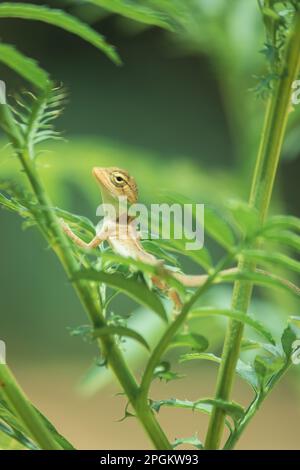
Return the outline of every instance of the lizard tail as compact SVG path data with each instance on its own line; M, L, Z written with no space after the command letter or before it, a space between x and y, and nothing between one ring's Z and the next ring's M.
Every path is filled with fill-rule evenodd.
M199 287L203 285L206 281L208 277L207 275L187 275L182 273L172 272L168 272L183 285L187 287ZM287 287L291 290L298 296L300 296L300 287L285 279L280 277L275 274L268 272L258 268L256 268L254 273L262 274L274 280L279 281L282 285ZM235 274L239 272L238 268L234 267L222 271L219 273L223 275L230 274Z
M183 285L187 287L199 287L205 283L208 277L209 276L205 274L203 275L189 275L181 273L175 272L171 272L170 270L170 274ZM225 274L232 274L238 272L238 268L231 268L229 269L224 270L220 273Z

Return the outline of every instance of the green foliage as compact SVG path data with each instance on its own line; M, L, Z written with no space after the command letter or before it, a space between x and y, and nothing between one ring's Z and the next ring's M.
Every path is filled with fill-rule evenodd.
M21 444L21 448L25 448L33 450L37 450L38 446L32 442L32 441L28 436L26 430L22 424L15 415L9 408L8 404L4 400L0 400L0 431L6 435L9 440L8 442L12 441L12 442L16 441L17 443ZM2 434L1 437L2 440ZM7 446L7 440L6 443Z
M178 439L171 445L160 427L152 410L158 413L162 407L180 408L208 413L211 417L205 448L219 447L224 419L230 433L224 448L232 448L248 423L276 384L291 365L298 318L291 318L278 341L265 324L247 314L253 285L283 288L299 297L300 289L288 278L276 274L276 270L299 273L299 218L287 216L266 217L281 148L281 139L285 132L290 94L289 80L298 74L298 43L290 33L294 18L298 18L295 31L299 40L300 23L294 2L260 1L259 5L266 31L266 41L263 53L268 62L268 74L260 82L261 91L269 92L270 106L266 119L268 132L264 132L249 203L236 200L218 207L208 204L205 211L205 230L212 242L217 245L221 254L217 264L208 249L186 252L184 247L189 238L144 241L144 246L156 255L172 263L172 268L166 270L162 264L153 266L114 254L108 247L88 252L72 245L61 229L58 218L68 221L78 235L88 240L95 234L95 227L88 219L53 206L42 183L36 161L38 143L60 137L52 122L60 113L65 101L65 92L59 88L53 89L47 74L34 62L7 45L0 45L1 60L33 84L40 91L17 98L17 106L0 106L0 122L31 185L30 193L9 188L0 196L0 205L24 218L26 226L36 225L58 256L92 323L74 330L71 334L96 340L119 381L128 400L123 419L136 416L144 426L156 448L169 449L189 443L199 449L203 447L198 438ZM205 46L208 51L213 47L213 57L222 57L222 63L229 63L228 46L235 43L226 27L231 11L225 1L208 8L203 2L170 0L122 1L89 0L93 4L131 20L176 31L176 39L199 50ZM0 396L0 445L11 446L12 440L23 448L53 448L72 449L72 445L63 438L45 417L29 403L14 380L10 379L8 392ZM179 362L206 360L220 364L219 381L222 385L214 398L201 398L195 401L174 398L154 401L150 397L153 378L168 381L184 378L183 374L171 370L171 363L164 357L171 349L188 349L180 356ZM0 18L19 18L46 22L77 35L102 51L117 64L120 60L113 47L87 25L63 11L28 4L1 3ZM164 323L164 330L152 349L142 334L128 326L122 312L116 314L110 309L114 294L122 293L154 312ZM227 340L222 358L207 350L211 339L192 329L192 320L213 316L229 318ZM150 352L139 384L132 374L122 354L123 337L133 339ZM181 256L188 256L208 273L197 289L186 289L173 278L172 271L181 268ZM194 305L213 285L235 282L233 305L230 309L212 306L200 307ZM153 275L160 277L167 287L174 287L182 295L183 305L175 319L149 281ZM228 399L234 373L252 386L254 398L246 408ZM223 30L225 47L219 42L209 45L216 32L208 20L210 16L215 18L217 29ZM262 343L243 336L244 326L249 326L267 342ZM193 201L181 196L165 195L163 202L192 203ZM240 358L240 353L248 349L258 351L248 363ZM240 263L237 270L227 270L237 259ZM200 22L204 27L206 38L201 37ZM116 293L107 296L107 287L112 288ZM287 64L293 73L285 75ZM134 414L128 411L129 406L133 406ZM160 233L159 220L155 229ZM283 113L278 118L277 107ZM195 223L196 213L190 214ZM235 79L243 75L236 72Z
M74 328L68 328L70 335L74 337L80 337L85 341L91 342L93 339L93 330L91 326L89 325L81 325Z
M109 326L94 330L93 336L96 338L100 338L102 336L116 335L122 337L127 337L132 338L139 342L141 344L142 344L149 352L150 348L147 342L140 334L133 330L129 328L122 326L117 326L109 325Z
M60 434L54 426L45 415L43 415L36 407L35 410L41 418L44 424L58 444L65 450L76 450L73 446L65 437Z
M168 29L173 29L170 19L162 13L151 8L147 5L143 5L138 2L130 0L131 1L115 0L87 0L91 3L95 5L103 8L109 11L123 16L130 19L149 25L153 25Z
M256 270L256 272L246 271L248 270L244 270L240 272L232 273L231 272L222 274L222 280L225 282L231 282L241 280L252 282L253 284L264 287L269 287L279 289L283 289L299 298L300 292L299 287L291 282L272 273L260 270Z
M260 227L258 211L250 206L244 202L239 200L230 200L228 204L228 208L232 215L234 222L237 226L240 232L241 231L245 238L254 238Z
M32 4L20 3L5 3L5 2L0 5L0 18L18 18L26 20L32 20L41 21L56 26L65 30L70 33L74 34L98 48L117 64L119 64L120 60L118 55L113 47L107 43L103 37L88 26L77 19L61 10L57 10Z
M185 251L185 245L188 240L184 238L182 239L169 239L171 240L158 239L155 243L158 250L162 249L167 252L169 256L173 253L180 254L187 257L202 267L205 271L209 271L212 267L212 260L208 250L204 247L203 249L199 250L193 250Z
M180 379L184 378L184 375L178 373L171 370L171 364L167 361L162 361L154 370L153 375L153 379L159 378L157 379L163 380L167 383L171 381ZM155 408L155 402L152 403L154 410Z
M263 324L255 320L248 315L246 315L242 312L234 311L223 309L216 309L208 307L204 307L191 311L189 317L190 319L208 316L213 315L219 315L223 316L240 321L247 325L251 326L253 328L267 339L270 343L274 344L275 342L273 338L271 333L265 328Z
M226 249L230 251L235 244L236 243L234 234L233 229L228 221L216 208L209 205L205 205L205 211L204 218L205 230L208 235L218 243ZM190 204L191 212L192 217L195 223L197 223L195 209L195 205L193 201L186 197L181 197L170 195L164 197L165 201L164 202L183 204Z
M61 139L60 134L54 128L53 121L58 118L61 113L66 97L65 91L61 88L53 88L49 87L38 99L34 94L28 93L16 100L16 106L11 108L24 143L23 145L27 147L31 160L36 157L35 147L41 143L51 139Z
M291 258L288 256L280 253L276 253L266 252L262 250L244 250L243 253L246 258L257 261L261 264L272 265L282 267L300 273L300 262Z
M46 448L53 449L64 449L69 450L74 448L56 429L50 421L37 409L28 401L19 387L10 371L6 365L0 365L0 378L2 385L0 392L0 448L1 442L5 443L5 446L10 448L36 450L43 449L46 443Z
M165 321L167 321L167 316L163 305L157 296L153 292L149 290L147 286L131 278L126 278L118 273L108 273L92 270L82 270L75 274L72 280L81 279L100 282L123 292L141 304L149 308Z
M171 398L171 399L156 401L151 403L152 409L158 413L162 407L166 407L186 409L193 411L198 411L202 412L206 414L211 414L213 406L216 405L223 410L235 421L239 420L243 415L243 408L238 404L233 402L229 402L207 398L201 399L196 401L182 400ZM230 430L231 428L229 422L227 421L226 423Z
M33 60L25 56L21 53L14 47L10 45L6 44L0 43L0 60L6 65L15 71L24 78L26 79L39 89L45 89L49 84L50 79L48 74Z
M168 349L187 347L191 348L192 350L199 351L203 351L207 349L209 345L208 341L204 336L194 333L181 333L183 334L178 334L174 336L171 342L168 347Z
M256 373L253 367L249 364L245 363L241 360L237 361L236 371L237 375L244 380L256 391L258 384L258 378ZM221 358L212 353L190 353L180 356L180 362L183 362L199 360L208 360L220 364L221 362Z
M291 325L288 325L286 329L284 331L282 335L281 340L282 347L286 357L286 360L290 360L293 350L292 346L294 341L298 338L297 337L296 333L294 330Z
M173 448L176 448L181 445L190 445L194 447L199 450L203 449L203 445L197 436L193 436L189 438L177 438L173 443Z

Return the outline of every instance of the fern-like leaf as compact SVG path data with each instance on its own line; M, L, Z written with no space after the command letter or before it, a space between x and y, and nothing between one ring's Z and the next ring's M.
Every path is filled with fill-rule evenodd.
M62 112L66 99L66 93L63 87L58 87L47 90L39 96L35 96L32 92L25 92L21 97L16 97L16 105L12 108L16 121L24 139L30 158L34 159L36 155L35 149L36 145L50 139L62 139L61 134L55 130L53 121L59 117Z

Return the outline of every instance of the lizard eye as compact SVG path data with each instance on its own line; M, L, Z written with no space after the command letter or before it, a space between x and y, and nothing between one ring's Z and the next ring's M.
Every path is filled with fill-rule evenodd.
M122 175L118 174L112 174L111 181L112 179L112 182L115 186L122 187L126 184L126 180L124 179Z

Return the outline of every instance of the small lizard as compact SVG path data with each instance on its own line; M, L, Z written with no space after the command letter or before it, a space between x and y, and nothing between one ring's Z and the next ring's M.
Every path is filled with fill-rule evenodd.
M94 176L99 184L103 203L112 205L115 209L116 217L105 216L101 229L88 244L74 233L65 221L61 218L61 225L65 233L79 246L86 249L93 249L105 241L109 243L115 253L127 258L131 258L153 266L163 268L168 274L172 276L183 285L187 287L200 287L207 279L208 275L188 275L170 270L163 265L164 261L158 259L151 254L145 251L140 241L140 235L133 224L131 222L135 219L127 215L125 221L119 204L120 198L126 198L130 205L137 202L138 198L138 189L134 178L126 171L116 167L103 168L101 167L95 167L92 172ZM156 287L166 293L174 304L176 309L180 309L182 305L180 297L176 289L169 287L166 281L157 275L152 275L151 280ZM225 272L237 272L236 268L225 270Z

